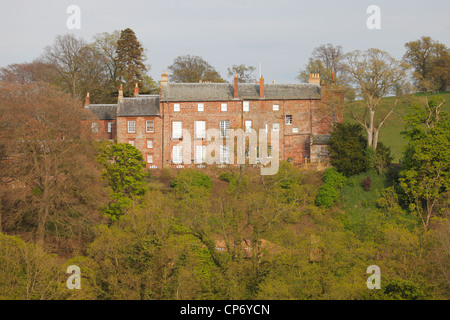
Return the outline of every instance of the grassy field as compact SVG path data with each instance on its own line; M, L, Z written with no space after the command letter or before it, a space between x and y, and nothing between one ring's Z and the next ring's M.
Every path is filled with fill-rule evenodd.
M430 99L430 97L437 95L442 96L445 100L442 110L445 111L450 112L450 91L438 94L427 94L421 93L401 98L395 110L395 114L392 114L391 116L380 130L379 141L390 147L393 155L395 157L394 162L398 162L402 154L402 149L406 142L401 133L404 129L405 121L404 123L403 117L412 111L412 105L414 101L424 102L426 98ZM384 98L382 104L379 114L383 114L394 102L394 98ZM346 121L353 123L357 122L351 118L350 112L346 112ZM351 108L357 107L359 102L353 102Z

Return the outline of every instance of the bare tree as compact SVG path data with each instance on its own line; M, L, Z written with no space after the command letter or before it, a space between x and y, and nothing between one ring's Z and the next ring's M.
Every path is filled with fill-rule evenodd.
M357 96L363 100L363 113L361 114L352 110L352 117L361 125L365 128L368 138L368 145L374 149L377 147L379 131L389 117L393 113L399 99L395 99L390 109L380 116L376 117L377 111L381 111L380 104L382 98L392 95L399 90L399 87L404 88L408 86L408 79L407 71L410 67L406 63L396 60L386 52L374 48L362 52L358 50L345 54L344 69L355 88Z
M228 76L234 78L234 75L237 74L238 80L240 82L244 83L248 83L255 82L256 78L252 75L255 70L255 67L251 66L246 67L243 63L239 65L233 65L232 67L228 68Z
M183 83L196 83L201 81L206 82L225 82L219 74L214 67L213 67L201 57L197 56L186 55L175 58L173 64L167 68L173 73L170 76L170 80L174 82Z
M2 196L2 220L4 231L20 230L34 232L36 242L42 246L47 236L52 235L55 240L72 239L77 246L82 244L84 239L89 235L89 226L100 218L97 206L102 203L103 193L100 183L100 177L92 145L80 122L82 109L78 102L48 84L38 83L31 85L11 84L0 82L0 97L2 101L2 109L0 125L0 145L4 146L0 185Z

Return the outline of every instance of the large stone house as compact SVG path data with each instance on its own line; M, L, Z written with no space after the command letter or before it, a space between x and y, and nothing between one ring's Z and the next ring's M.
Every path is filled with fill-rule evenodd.
M95 120L84 120L91 128L93 139L116 139L118 143L130 143L140 150L149 168L182 167L187 163L181 159L185 151L179 142L185 139L190 139L191 166L203 166L205 161L205 153L208 142L208 129L218 129L221 137L226 135L228 130L241 128L245 132L262 129L268 132L273 130L279 133L279 159L299 163L327 158L328 154L326 146L332 122L342 120L342 116L323 112L326 98L331 95L343 97L342 92L331 86L321 86L318 73L310 75L309 83L299 84L288 84L264 83L263 77L256 83L239 83L236 75L233 84L225 83L168 83L167 71L162 71L160 95L140 95L136 84L134 97L124 98L120 88L117 105L91 105L87 95L85 108L91 110ZM220 150L220 162L227 163L226 148Z

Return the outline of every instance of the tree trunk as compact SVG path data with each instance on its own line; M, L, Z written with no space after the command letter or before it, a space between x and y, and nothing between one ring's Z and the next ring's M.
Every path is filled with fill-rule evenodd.
M375 129L374 128L373 137L373 142L372 147L375 151L376 150L378 141L379 128Z
M374 117L375 111L373 108L369 108L369 126L367 131L368 133L368 145L372 147L373 147L373 143L374 125Z

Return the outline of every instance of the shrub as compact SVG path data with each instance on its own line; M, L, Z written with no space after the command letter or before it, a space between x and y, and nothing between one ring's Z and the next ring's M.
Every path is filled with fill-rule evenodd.
M175 178L171 182L170 186L176 189L187 191L188 187L197 187L204 188L208 190L212 189L212 183L210 178L208 175L196 170L190 169L186 169L180 171Z
M337 171L336 168L333 167L328 169L324 172L323 179L324 182L320 188L318 194L316 198L316 205L329 208L334 204L336 200L339 196L339 189L343 187L346 181L346 177Z
M391 164L394 158L391 154L391 151L389 147L378 141L377 148L372 154L369 159L371 166L375 169L378 174L382 174L385 173Z
M357 124L343 124L339 123L335 125L330 137L330 148L331 164L340 172L346 176L350 176L358 173L367 171L370 166L366 153L367 141L363 134L361 126Z
M370 176L369 176L362 181L362 185L365 191L370 191L370 187L372 182Z

